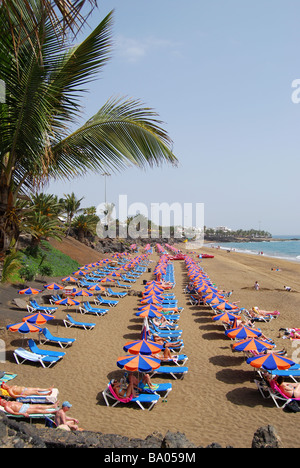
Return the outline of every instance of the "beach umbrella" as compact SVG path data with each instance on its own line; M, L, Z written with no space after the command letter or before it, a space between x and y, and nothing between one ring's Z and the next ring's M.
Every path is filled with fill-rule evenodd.
M27 289L19 290L18 292L19 294L26 295L35 295L43 291L37 289L31 288L25 288Z
M220 297L214 296L216 297L211 298L208 298L202 297L202 299L205 304L209 304L216 305L220 304L220 299L221 301Z
M27 321L28 323L37 325L41 325L45 324L48 320L51 320L55 318L55 316L49 314L38 312L31 314L24 317L22 318L23 322Z
M163 316L164 315L159 312L154 310L148 309L145 310L137 312L136 313L135 315L142 318L148 317L146 318L159 318Z
M55 302L56 305L65 305L69 306L80 305L80 302L76 301L73 299L69 297L56 301Z
M239 306L238 308L236 305L228 303L228 302L224 301L216 305L213 304L212 307L213 309L224 310L229 310L233 311L235 310L239 310Z
M146 304L141 307L138 308L139 311L145 311L149 310L153 311L160 312L164 309L163 308L160 304Z
M250 338L238 342L233 345L232 349L236 351L255 351L260 353L268 349L272 349L275 346L265 341L259 340L255 338Z
M225 312L218 315L214 315L216 316L212 317L212 320L217 321L223 321L228 323L237 319L240 319L241 317L237 315L227 312Z
M60 280L63 282L77 282L78 280L78 279L71 276L67 276L69 277L66 277Z
M49 283L51 284L44 285L44 288L48 290L58 290L63 289L63 286L61 286L56 283Z
M148 341L144 339L140 340L137 340L126 343L124 347L123 346L124 351L134 354L150 355L155 354L159 352L163 349L163 346L151 341Z
M98 282L101 283L113 282L115 281L112 277L106 276L106 277L99 279Z
M150 356L142 355L141 354L133 355L123 356L125 357L119 357L117 361L117 366L122 369L133 372L135 371L142 372L149 372L160 367L161 361Z
M111 272L113 273L109 273L108 276L111 277L121 277L121 274L120 274L116 272Z
M261 354L247 359L247 363L256 368L262 368L269 371L276 370L285 370L291 367L296 364L292 360L274 353L270 353L268 354Z
M83 290L78 290L80 291L76 291L72 293L72 296L84 296L89 297L93 296L93 294L87 291Z
M142 300L140 302L143 304L152 304L150 303L156 304L160 304L163 302L154 296L152 297L140 299Z
M225 331L226 336L227 336L232 339L236 339L241 340L248 338L260 337L263 333L259 330L254 329L250 327L244 326L240 326L240 327L233 329L232 329Z
M22 334L26 334L32 332L38 332L42 329L41 328L37 326L26 321L23 321L21 322L9 325L8 324L6 328L10 331L14 332L18 332Z
M73 273L73 274L77 276L84 276L88 273L82 270L79 270Z
M96 285L90 286L89 285L87 289L90 291L105 291L105 287L98 285L100 284L94 284Z

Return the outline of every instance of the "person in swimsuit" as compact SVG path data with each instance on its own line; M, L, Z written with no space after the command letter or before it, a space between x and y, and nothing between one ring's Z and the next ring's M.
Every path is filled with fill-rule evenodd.
M4 408L7 413L14 415L22 415L26 417L30 417L30 414L43 414L48 415L57 411L58 409L58 403L50 405L36 404L23 404L19 402L13 401L7 401L4 399L0 398L0 405Z
M180 347L182 346L182 342L178 340L179 341L169 341L166 339L156 334L153 334L153 341L163 346L163 348L175 348Z
M114 391L119 398L128 398L132 396L134 398L138 396L135 391L134 389L134 385L133 381L129 381L129 382L128 386L126 386L116 380L112 381L112 387Z
M61 409L60 409L56 412L55 419L55 423L57 428L62 429L69 431L74 430L72 431L83 430L77 426L79 422L77 419L69 417L66 414L72 406L72 404L67 401L63 401Z
M279 376L276 381L278 386L282 392L283 393L289 398L297 399L300 398L300 383L290 383L284 382L284 378L281 376Z
M13 398L17 398L23 396L30 396L35 395L46 396L51 394L53 390L53 387L42 389L44 388L34 387L25 387L14 385L10 386L6 383L4 381L1 385L1 389L2 389L8 392L9 396Z

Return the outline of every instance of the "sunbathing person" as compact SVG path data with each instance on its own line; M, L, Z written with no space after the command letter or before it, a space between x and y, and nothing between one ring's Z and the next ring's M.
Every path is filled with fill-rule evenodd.
M58 409L58 403L53 404L49 405L37 404L23 404L19 402L13 401L8 401L4 399L0 398L0 405L4 408L7 413L14 415L21 415L26 417L30 417L30 414L43 414L48 415L57 411Z
M57 427L58 428L66 430L83 430L78 427L78 423L79 421L77 419L66 416L66 412L73 406L67 401L64 401L62 405L61 409L58 410L55 416L55 423Z
M278 386L282 392L283 393L289 398L297 399L300 398L300 383L290 383L284 382L284 378L282 376L278 376L276 380Z
M279 315L281 314L277 311L268 311L262 310L257 307L253 307L251 312L252 312L258 316L266 316L275 315Z
M162 317L156 317L152 319L153 324L160 328L166 328L168 326L173 326L174 324L166 319L163 315Z
M128 378L129 383L132 383L133 387L137 390L139 387L142 388L145 386L147 386L151 389L153 389L157 388L157 385L152 383L149 374L144 374L142 380L139 381L133 373L129 373Z
M134 389L134 385L133 381L129 382L128 386L127 386L116 380L112 380L112 387L114 391L119 398L130 398L130 397L134 398L138 396L135 391Z
M35 395L46 396L51 394L53 390L53 387L48 388L30 387L26 387L14 385L11 386L4 382L1 385L1 389L7 391L10 397L15 398Z
M173 287L173 283L169 282L170 281L161 280L161 285L163 289L172 289Z
M181 341L170 341L156 334L153 334L153 341L161 345L165 348L175 348L183 346Z
M162 361L168 361L173 360L175 363L176 359L177 361L178 355L172 355L169 348L164 348L163 350L163 354L159 353L151 356L154 358L160 359Z

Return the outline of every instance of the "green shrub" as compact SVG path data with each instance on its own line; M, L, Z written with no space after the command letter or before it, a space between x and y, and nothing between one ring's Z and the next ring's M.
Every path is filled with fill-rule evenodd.
M19 275L25 282L34 280L37 273L37 269L32 265L26 265L19 269Z

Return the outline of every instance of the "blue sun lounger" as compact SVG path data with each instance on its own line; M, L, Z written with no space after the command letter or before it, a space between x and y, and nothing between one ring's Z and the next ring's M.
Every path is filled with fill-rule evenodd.
M109 310L110 309L94 308L92 307L88 301L85 301L79 308L80 313L85 314L89 313L92 314L99 316L102 316L106 314Z
M114 291L110 288L107 288L106 290L106 294L109 294L107 295L117 297L121 298L124 297L129 293L125 292L122 292Z
M128 284L121 284L118 279L116 282L119 287L123 288L130 289L132 286Z
M160 375L165 374L170 375L175 379L183 379L184 375L188 372L188 367L180 366L161 366L157 369L152 372L151 377L155 375Z
M75 321L69 314L67 314L66 319L63 320L66 327L70 327L74 326L78 327L83 328L86 330L92 330L95 326L96 325L95 323L91 323Z
M31 352L36 354L39 355L43 356L60 357L60 358L64 357L66 353L65 352L48 350L43 350L39 348L33 339L29 339L28 341L28 345Z
M298 378L299 380L300 374L300 365L296 364L295 365L286 370L277 370L269 371L267 372L273 376L277 376L288 377L295 381L294 382L298 383L300 382L296 379Z
M155 327L151 326L154 324L150 324L152 325L149 325L149 329L152 334L156 334L160 336L161 337L166 338L170 337L171 338L180 338L183 332L183 330L174 330L160 329L159 327L153 326Z
M149 412L158 401L159 401L160 397L159 395L151 393L139 394L139 396L135 398L133 398L129 401L123 400L118 398L114 392L112 388L110 382L107 387L102 393L104 399L107 406L110 406L109 401L110 400L114 401L114 402L111 406L115 406L120 403L128 404L129 403L135 403L143 410L145 410L144 404L150 404L149 409L148 407Z
M17 348L13 353L14 356L17 363L18 364L22 364L27 361L33 362L36 363L40 363L44 368L49 367L56 363L61 359L60 357L50 356L46 356L38 355L29 351L28 351L23 348Z
M110 307L114 307L120 302L117 300L111 300L102 298L101 295L98 295L95 299L94 297L94 301L96 305L108 305Z
M45 312L49 314L51 314L55 312L58 308L59 307L45 306L39 305L35 300L31 300L30 303L31 304L27 306L29 312L33 312L36 311Z
M62 348L64 348L70 345L76 341L74 338L65 338L53 336L47 328L43 328L39 334L41 344L44 344L48 342L48 341L52 343L57 343ZM44 339L40 336L43 335L45 339Z

